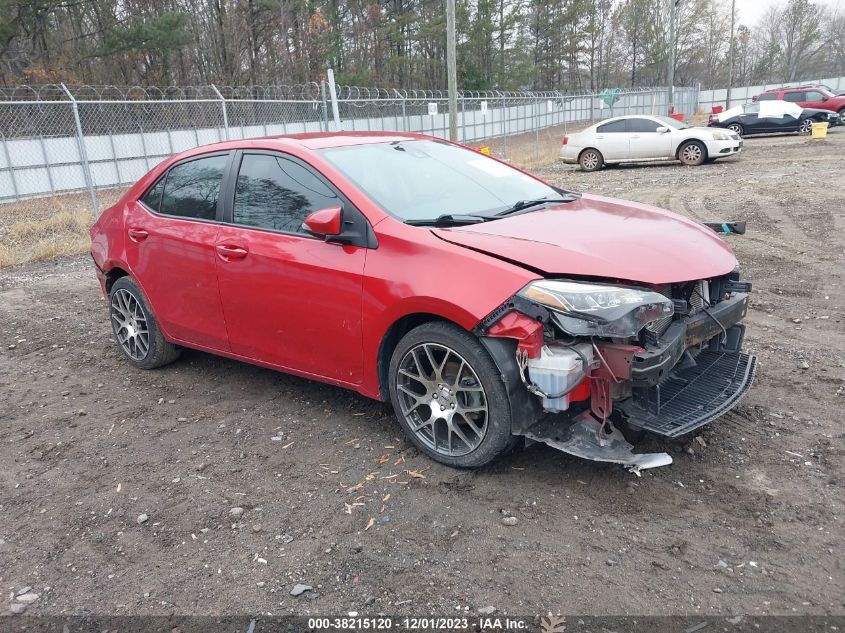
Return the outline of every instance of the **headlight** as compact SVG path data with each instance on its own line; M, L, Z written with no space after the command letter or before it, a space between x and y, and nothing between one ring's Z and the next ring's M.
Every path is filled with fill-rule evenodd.
M659 293L616 286L553 280L539 280L529 284L518 293L521 297L542 305L550 310L558 326L566 332L574 336L633 337L649 323L673 315L674 309L672 301Z
M713 139L719 141L730 140L732 136L725 132L714 131L713 134Z

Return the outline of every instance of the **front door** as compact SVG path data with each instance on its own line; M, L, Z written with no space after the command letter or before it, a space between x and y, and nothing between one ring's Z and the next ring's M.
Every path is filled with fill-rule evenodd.
M826 100L825 95L817 90L807 90L803 95L801 101L797 104L804 108L828 109L825 102Z
M765 132L769 131L766 120L760 116L760 103L744 104L742 113L739 117L739 121L746 133L752 134Z
M351 384L360 382L362 375L362 283L366 248L328 242L307 232L302 226L303 220L312 212L323 208L343 206L346 214L354 211L324 179L298 160L273 152L245 152L239 155L240 162L232 201L227 201L226 217L216 241L217 275L232 351L245 357L296 371Z
M671 129L667 124L645 117L636 117L627 120L629 141L629 157L633 159L664 159L672 156L672 138ZM657 128L665 128L665 132L657 132Z
M154 314L168 336L186 344L222 351L228 350L228 338L217 286L215 245L220 227L217 221L221 184L230 158L227 152L190 160L175 165L137 202L130 204L125 217L125 238L127 262L132 273L150 302Z

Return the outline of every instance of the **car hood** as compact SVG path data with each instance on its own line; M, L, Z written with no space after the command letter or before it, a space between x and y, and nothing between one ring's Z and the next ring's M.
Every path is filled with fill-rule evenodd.
M574 202L560 204L494 221L454 228L437 228L432 231L443 240L521 265L546 275L602 277L651 284L664 284L708 278L730 273L736 266L736 258L727 244L710 229L671 212L642 204L585 194Z
M716 131L711 128L704 126L692 126L694 127L684 128L677 131L685 135L691 135L691 136L705 132L709 135L714 133Z

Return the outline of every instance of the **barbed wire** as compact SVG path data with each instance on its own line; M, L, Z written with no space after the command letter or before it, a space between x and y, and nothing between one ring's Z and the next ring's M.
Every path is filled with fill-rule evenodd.
M321 85L315 81L302 84L294 84L243 86L198 85L194 86L131 86L83 84L66 86L67 90L60 84L24 84L8 87L0 87L0 101L69 101L68 91L77 101L186 101L219 99L221 95L225 100L320 101L323 97ZM399 99L421 99L443 100L448 98L448 91L436 89L403 89L336 85L338 99L346 101L391 101ZM576 97L597 93L588 91L533 91L463 90L458 92L458 97L464 99L526 99ZM666 88L646 87L624 88L623 93L655 92Z

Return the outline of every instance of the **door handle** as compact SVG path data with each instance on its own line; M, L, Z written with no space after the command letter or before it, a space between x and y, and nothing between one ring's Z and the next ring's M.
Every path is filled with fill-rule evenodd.
M143 241L149 237L148 231L138 228L129 228L127 232L130 238L134 242L139 243Z
M231 261L244 259L248 254L247 250L238 246L226 244L220 244L215 247L219 257L225 261Z
M631 135L630 138L633 139L638 139L641 137L638 135Z

